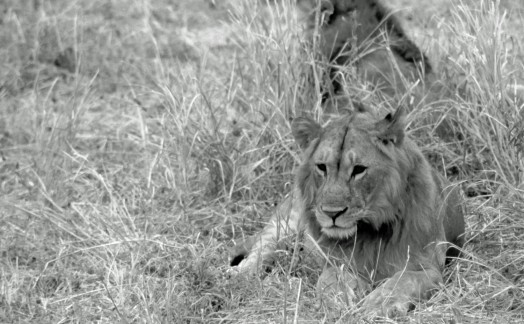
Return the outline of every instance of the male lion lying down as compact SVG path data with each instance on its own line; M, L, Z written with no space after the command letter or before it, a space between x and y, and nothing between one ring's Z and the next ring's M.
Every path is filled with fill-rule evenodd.
M272 219L255 241L247 255L235 255L231 263L233 272L256 272L274 256L276 240L292 232L303 232L317 243L329 260L318 282L318 289L336 291L342 285L356 289L360 293L372 287L376 287L361 303L367 312L390 316L406 314L415 302L427 299L442 280L442 271L447 256L457 256L458 250L445 242L461 247L463 243L464 221L458 189L449 188L447 181L432 169L414 142L405 135L402 108L378 121L370 111L361 108L352 115L338 118L324 128L308 118L296 118L292 124L293 136L303 152L303 161L296 174L295 189L277 209ZM341 274L339 270L344 266L347 270ZM355 295L351 290L348 295L353 299Z

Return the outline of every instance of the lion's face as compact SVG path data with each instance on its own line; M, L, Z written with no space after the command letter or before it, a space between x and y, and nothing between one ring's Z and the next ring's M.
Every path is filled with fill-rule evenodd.
M382 121L376 121L369 112L361 112L322 128L312 121L303 119L295 122L293 127L296 140L305 151L305 159L298 172L299 187L306 201L308 209L313 213L322 233L333 238L350 238L356 234L360 225L368 224L377 229L383 224L394 220L395 212L383 207L394 205L405 176L395 157L399 154L399 148L402 144L403 134L403 126L396 114L393 118L390 114Z
M376 200L381 191L379 185L383 184L384 177L388 177L387 166L376 162L381 160L381 154L372 141L361 131L353 127L328 130L324 134L326 138L321 138L317 149L313 154L307 166L318 184L317 192L314 203L314 210L317 220L325 234L332 237L350 237L357 231L357 222L370 216L370 202Z

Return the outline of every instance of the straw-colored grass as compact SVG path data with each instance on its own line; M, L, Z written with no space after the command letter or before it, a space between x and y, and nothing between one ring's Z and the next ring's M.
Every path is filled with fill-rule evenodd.
M161 0L26 1L6 0L0 6L0 323L311 323L324 322L357 323L366 319L350 309L335 316L317 302L314 286L319 270L305 261L290 272L291 256L284 253L272 274L257 278L228 278L228 251L237 242L259 230L277 203L289 192L299 158L290 134L289 122L294 116L306 114L324 120L320 91L325 81L325 66L307 46L299 17L291 1L221 1ZM520 323L524 321L524 196L523 192L524 86L521 31L523 7L519 0L491 1L460 1L449 5L426 26L434 37L423 42L438 60L438 79L443 84L441 93L413 107L409 116L410 130L433 164L464 189L468 239L463 258L447 269L445 286L429 301L398 322L410 323ZM355 76L347 76L347 93L385 110L406 94L389 99L375 92ZM443 137L438 124L444 118L446 127Z

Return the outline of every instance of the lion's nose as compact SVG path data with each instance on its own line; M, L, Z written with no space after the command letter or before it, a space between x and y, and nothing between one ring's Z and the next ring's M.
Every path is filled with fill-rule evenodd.
M348 207L336 207L326 206L322 206L321 210L322 210L323 213L329 217L334 220L341 215L343 215L348 209Z

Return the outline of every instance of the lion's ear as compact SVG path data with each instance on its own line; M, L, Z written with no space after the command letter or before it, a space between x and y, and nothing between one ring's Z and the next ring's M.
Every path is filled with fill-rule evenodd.
M306 117L298 117L293 120L291 126L293 135L295 140L301 149L304 150L308 147L312 140L320 136L321 129L322 129L320 125L311 119Z
M404 109L401 105L393 114L389 113L386 115L384 119L376 123L376 128L378 132L378 138L385 144L393 143L395 145L401 145L403 141L405 134L405 126Z

